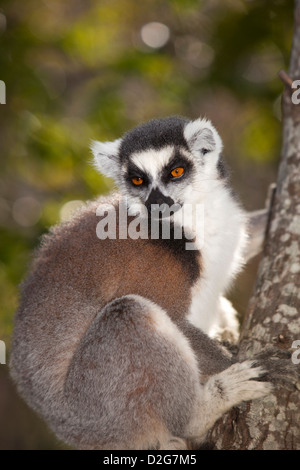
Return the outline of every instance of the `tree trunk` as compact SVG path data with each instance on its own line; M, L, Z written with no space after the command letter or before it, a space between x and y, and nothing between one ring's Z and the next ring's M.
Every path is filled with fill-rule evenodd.
M283 94L283 144L276 191L271 208L270 218L262 258L254 291L242 329L238 355L240 359L257 357L263 353L268 354L272 380L274 384L274 393L265 399L243 404L239 407L233 409L220 419L209 434L208 441L213 449L300 449L300 366L293 353L293 342L300 339L300 105L293 104L291 97L293 91L285 75L287 85ZM295 22L289 74L291 81L300 79L300 0L295 1Z

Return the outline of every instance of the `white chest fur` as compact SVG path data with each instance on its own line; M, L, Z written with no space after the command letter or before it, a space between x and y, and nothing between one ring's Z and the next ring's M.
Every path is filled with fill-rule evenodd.
M200 328L209 335L213 336L219 326L225 327L233 321L234 311L229 303L222 297L233 278L240 268L243 262L242 255L246 243L245 214L230 194L227 188L219 185L212 190L209 198L205 198L203 205L203 226L199 248L201 252L201 271L200 278L194 286L192 299L188 319L191 323Z

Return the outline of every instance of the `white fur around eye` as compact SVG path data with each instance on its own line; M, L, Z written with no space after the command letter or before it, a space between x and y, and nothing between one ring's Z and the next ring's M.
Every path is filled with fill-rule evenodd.
M153 180L157 179L160 174L162 170L168 163L172 157L174 151L174 147L170 146L166 146L159 150L150 149L140 152L131 155L130 160L139 168L151 176Z

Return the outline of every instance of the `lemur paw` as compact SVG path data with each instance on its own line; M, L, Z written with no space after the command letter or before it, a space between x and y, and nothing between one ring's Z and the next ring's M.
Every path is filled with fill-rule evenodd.
M272 384L268 382L259 381L259 379L268 372L260 366L257 366L257 361L246 361L241 363L235 363L227 369L216 375L210 378L214 381L214 386L219 393L222 400L227 403L228 408L237 405L243 401L247 401L263 397L271 393L273 388Z
M222 343L237 344L239 337L239 323L237 319L238 314L234 308L229 300L224 297L220 297L219 300L217 312L218 319L216 323L211 330L210 335L211 336Z
M223 328L220 328L215 335L214 338L215 339L226 346L227 345L235 345L237 344L239 339L239 335L238 331L232 329L227 327Z

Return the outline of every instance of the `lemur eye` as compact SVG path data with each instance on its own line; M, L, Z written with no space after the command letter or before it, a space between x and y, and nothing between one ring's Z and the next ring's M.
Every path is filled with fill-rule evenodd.
M178 167L174 169L171 172L171 176L175 178L182 176L184 172L184 168L180 167Z
M132 179L132 183L137 186L141 185L143 182L143 178L139 177L133 177Z

